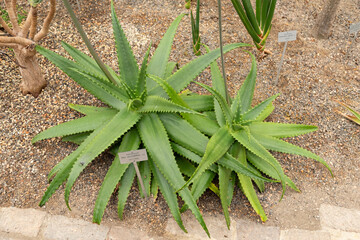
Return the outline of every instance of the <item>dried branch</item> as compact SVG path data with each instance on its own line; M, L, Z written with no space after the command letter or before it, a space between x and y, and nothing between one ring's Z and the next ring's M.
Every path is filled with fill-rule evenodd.
M32 14L32 18L30 30L29 39L34 39L35 33L36 35L37 19L37 8L32 8L34 9Z
M29 31L30 27L32 23L34 8L35 7L31 7L29 12L27 16L27 18L24 24L23 25L21 32L19 35L19 36L24 37L26 37Z
M50 9L48 14L44 21L44 23L42 29L35 35L34 40L36 42L40 40L47 35L48 31L49 31L50 25L51 22L54 17L56 9L56 1L54 0L50 0Z
M34 44L35 44L35 42L31 40L25 38L19 37L1 37L0 35L0 44L18 44L26 47L27 46Z
M13 36L15 36L14 32L13 32L3 19L3 18L0 17L0 23L1 25L7 33Z
M13 27L14 32L16 33L20 32L20 29L17 20L18 22L16 11L16 0L5 0L5 2L6 6L10 21Z
M0 41L0 47L2 47L13 48L13 49L17 47L18 45L14 43L1 43Z

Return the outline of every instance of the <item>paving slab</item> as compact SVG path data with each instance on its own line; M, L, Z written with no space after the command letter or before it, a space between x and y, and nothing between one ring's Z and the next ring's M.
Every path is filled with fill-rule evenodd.
M320 222L322 229L335 229L343 231L351 232L360 233L360 211L355 209L349 209L335 206L326 204L322 204L320 207Z
M142 230L137 230L129 228L122 226L112 226L108 235L107 240L131 240L129 239L136 240L149 240L150 238L146 233L141 231Z
M331 235L329 232L325 231L313 231L298 229L289 229L287 230L282 230L280 234L280 240L326 240L331 240Z
M258 239L265 240L279 240L280 238L280 228L277 227L265 226L261 224L243 220L237 220L237 240L260 240Z
M0 208L0 231L10 233L15 233L20 234L27 237L35 237L38 235L41 226L47 213L39 210L31 209L22 209L11 207L7 208Z
M107 235L109 231L109 227L103 225L99 225L88 222L82 220L70 218L64 216L54 215L48 215L44 221L44 224L40 233L40 235L43 239L50 240L102 240L106 239Z
M225 240L234 239L233 237L235 232L234 232L233 228L236 227L236 223L234 222L231 223L231 230L227 230L226 222L223 215L217 216L203 215L204 220L210 233L211 237L212 238L208 238L208 237L203 229L196 219L193 215L189 213L182 214L182 219L185 227L189 233L184 233L173 218L170 218L167 223L166 232L171 234L175 236L174 239L186 239L197 240L208 239Z
M333 229L328 229L328 233L329 232L331 236L331 240L360 240L360 233L351 232L347 232Z

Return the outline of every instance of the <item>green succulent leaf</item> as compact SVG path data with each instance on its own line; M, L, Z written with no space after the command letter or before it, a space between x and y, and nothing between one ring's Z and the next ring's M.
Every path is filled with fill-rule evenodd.
M181 91L201 72L211 63L217 59L220 55L220 49L216 49L195 59L180 69L168 78L165 80L175 89L176 93ZM243 47L251 46L251 45L240 43L235 43L224 46L223 51L225 53L232 50L236 48ZM156 86L149 91L149 95L155 95L166 96L164 91L160 86ZM152 73L149 70L148 73Z
M279 139L261 134L253 134L254 138L267 149L270 150L285 153L294 154L304 156L315 160L323 164L330 172L333 177L333 175L331 169L327 163L321 158L315 154L309 151L297 146L284 141Z
M200 163L197 169L192 176L183 187L179 189L179 191L190 184L191 183L198 177L207 169L214 163L218 160L227 152L234 141L234 139L229 132L229 129L226 127L222 127L211 137L206 147L206 149L203 158Z
M82 67L74 62L67 59L55 53L40 46L36 46L37 51L48 59L54 64L67 74L67 75L78 83L84 88L96 97L105 103L114 108L119 109L123 108L126 105L116 97L101 87L99 86L97 82L90 81L78 72L82 70ZM75 66L76 68L78 70L75 70Z
M154 112L163 113L167 113L171 112L176 113L183 113L200 114L188 108L184 107L183 107L168 100L164 98L155 96L148 96L143 106L138 109L137 108L137 112L142 113L150 113Z
M96 199L93 215L93 222L100 224L102 218L107 204L108 203L113 192L116 186L128 168L130 164L121 164L118 156L116 154L115 158L106 175L103 182L98 194L97 201ZM140 139L137 133L136 129L132 129L124 135L120 146L117 152L122 152L134 150L138 149L140 143ZM123 185L120 187L129 187ZM129 185L131 186L131 182Z
M139 68L136 61L131 48L124 33L122 28L117 18L114 7L113 2L111 4L111 12L113 29L118 60L119 69L121 78L131 89L136 89L136 82L138 78L139 72Z
M171 51L171 49L176 31L180 22L185 15L186 14L180 14L172 23L168 29L163 37L154 53L154 54L149 62L147 72L148 74L155 75L163 79L169 74L169 69L173 70L174 63L168 63L169 56ZM148 78L147 83L147 89L152 89L158 85L155 82ZM170 66L167 64L171 64Z
M179 210L178 201L174 188L170 185L163 175L159 170L152 160L149 160L151 168L155 178L159 185L160 190L164 197L175 220L183 231L187 232L185 228L181 219L181 215Z
M90 132L84 132L76 134L75 134L62 137L62 141L65 142L71 142L76 144L79 145L92 133Z
M94 59L80 51L74 47L65 42L61 42L62 46L69 54L75 61L77 63L83 68L84 72L88 72L91 75L102 79L106 81L110 81L99 66L98 65ZM117 82L120 87L121 83L119 77L111 67L107 66L106 67L107 69L112 76Z
M164 176L169 183L174 189L178 189L184 185L184 180L175 160L166 131L159 117L155 114L147 114L139 121L138 128L141 138L149 154L160 171ZM190 192L188 188L184 188L179 194L187 205L193 213L200 224L209 236L209 233L201 214L197 206L195 201Z
M279 138L284 138L297 136L315 131L318 130L316 126L297 124L286 124L282 123L264 122L254 122L249 125L249 127L251 132L255 134L260 134L274 137Z
M258 156L264 160L272 166L276 171L281 182L283 190L282 196L281 199L283 197L285 190L285 174L284 174L280 164L278 162L266 149L266 148L259 143L252 135L248 135L245 130L240 130L235 132L231 132L232 136L242 145L248 150Z
M97 132L92 133L97 135L84 147L84 151L80 154L69 175L66 186L65 191L65 200L68 207L69 207L68 201L71 189L76 180L84 168L95 158L104 151L112 144L131 128L142 116L138 114L124 109L117 114L106 124Z
M91 116L87 116L67 122L61 124L50 128L42 132L37 135L32 139L32 143L45 139L56 137L64 136L91 131L92 131L107 122L116 115L116 111L109 111L107 112L103 112L96 114L92 114Z
M134 181L136 173L134 166L131 164L123 175L119 183L120 187L118 191L118 215L120 219L123 219L123 213L128 196L131 189L132 184Z
M229 199L231 196L232 195L229 196L229 183L231 179L231 175L232 171L221 166L219 166L219 184L220 198L224 214L226 222L228 229L230 229L230 219L229 212L228 208L230 207L231 200L230 202Z
M248 111L244 114L242 119L245 121L251 120L255 120L261 115L263 111L265 111L270 104L274 101L279 94L277 94L265 100L250 110Z

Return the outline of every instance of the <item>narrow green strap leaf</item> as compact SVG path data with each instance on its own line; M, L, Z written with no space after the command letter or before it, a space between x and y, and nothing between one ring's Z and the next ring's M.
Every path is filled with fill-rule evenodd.
M141 119L137 125L142 140L150 156L153 160L155 164L171 186L175 189L179 189L185 182L175 160L166 131L158 115L154 114L147 114ZM192 196L188 188L184 188L179 194L191 210L200 224L209 236L209 233L201 214L196 204L196 202Z
M104 112L99 114L92 114L91 116L87 116L60 124L47 129L44 131L38 134L32 139L32 143L45 139L56 137L64 136L91 131L92 131L111 119L113 117L116 115L116 112Z
M297 124L274 123L272 122L253 122L249 125L250 131L251 133L256 134L266 135L278 138L282 138L291 137L297 136L315 131L318 129L316 126Z
M256 17L258 25L261 26L261 12L262 4L263 0L256 0Z
M239 130L241 131L231 132L231 133L234 138L247 149L251 152L268 162L276 171L280 179L282 186L283 190L281 198L282 198L285 192L285 175L281 166L275 158L267 151L265 147L260 144L252 135L248 135L245 130Z
M267 149L270 150L279 152L292 154L304 156L315 160L323 164L330 172L333 177L333 174L330 167L329 166L322 158L311 152L302 148L284 141L279 139L261 134L253 134L254 138Z
M229 209L231 200L229 204L229 194L228 196L229 190L229 184L231 177L231 173L232 171L221 166L219 166L219 187L221 204L222 206L226 222L228 229L230 229L230 222Z
M180 14L172 23L168 29L163 37L154 53L154 54L149 62L148 67L147 73L150 74L155 75L161 78L165 79L167 73L168 61L170 55L171 49L171 48L176 31L181 20L185 15L186 14ZM158 85L155 82L148 78L147 83L147 89L152 89Z
M259 104L255 106L255 107L248 111L243 115L243 120L245 121L250 120L254 120L258 118L261 114L276 98L276 97L280 95L278 94L275 95L265 100Z
M223 113L225 119L227 123L227 124L231 126L233 118L230 108L227 103L225 99L214 89L204 84L197 82L196 83L204 88L210 92L215 98L219 104Z
M116 187L123 175L127 170L130 164L121 164L118 156L117 153L105 177L101 187L99 191L98 196L96 200L93 215L93 222L100 224L106 207L108 202L109 202L110 198ZM140 142L140 138L137 133L136 129L132 129L124 135L123 140L122 138L121 144L117 151L118 152L122 152L134 150L138 149ZM131 186L131 182L129 185ZM123 185L120 187L124 187Z
M138 66L129 43L117 18L114 7L113 2L111 4L111 10L112 22L117 53L120 75L123 80L131 89L135 89L136 85L136 81L138 78L139 67Z
M111 82L111 80L107 78L105 74L99 66L94 59L85 54L74 47L70 45L65 42L61 42L61 43L63 47L70 55L76 62L84 68L84 71L88 72L107 81ZM118 83L119 86L121 86L121 83L118 76L113 69L106 65L105 65L109 72L112 76L114 80Z
M257 169L268 176L273 178L276 179L280 180L277 173L273 167L268 163L264 160L252 153L248 151L247 154L247 158L252 165ZM285 175L285 178L286 184L296 191L300 192L300 191L289 177Z
M247 17L245 12L239 0L231 0L232 3L234 7L246 29L252 38L254 42L258 42L258 44L261 40L261 39L253 28L248 18Z
M273 0L264 0L262 6L261 13L262 11L261 16L261 28L263 31L264 33L265 26L267 19L268 13L270 2L271 1Z
M82 144L86 143L85 147L83 151L78 158L72 169L67 182L65 190L65 200L68 207L69 207L68 201L71 189L76 180L82 171L89 163L105 150L125 133L133 126L134 126L141 117L141 115L134 112L129 111L125 108L112 118L107 124L103 126L100 130L93 133L95 135L90 142L85 142Z
M131 164L123 175L119 183L120 186L118 192L118 215L121 220L123 219L123 213L128 196L135 178L136 172L134 166Z
M181 106L170 101L164 98L156 96L148 96L143 106L137 110L137 112L142 113L158 112L159 113L167 113L171 112L176 113L185 113L200 114L188 108Z
M243 191L248 200L255 211L260 217L264 223L267 219L266 213L264 211L258 198L252 183L251 178L248 177L240 174L238 174L239 181L241 185ZM241 147L241 151L237 159L245 165L247 165L246 156L246 151L244 147Z
M267 15L265 23L263 30L264 33L269 32L267 31L271 28L271 24L275 10L276 5L277 1L275 0L271 0L271 2L268 8Z
M255 14L252 6L250 0L242 0L243 6L246 13L248 19L251 25L256 33L261 36L262 33L259 26L255 16Z
M180 95L181 97L188 106L192 109L199 112L210 111L212 111L214 108L213 100L214 100L213 96L209 95L201 95L196 94L192 95L184 96L186 95Z
M202 174L210 166L221 158L228 150L233 143L234 139L229 132L228 128L226 127L222 127L211 137L206 147L205 153L197 169L192 176L186 183L186 184L179 189L179 191L186 187Z
M191 81L195 79L197 75L201 72L211 63L217 59L220 55L220 50L216 49L195 59L180 69L172 75L166 80L175 90L177 92L182 91ZM223 51L225 53L239 47L251 46L252 45L241 43L235 43L224 46ZM157 86L149 91L149 95L157 95L166 96L166 94L160 86Z
M158 195L159 189L159 185L156 178L153 176L151 180L151 187L150 191L152 196L153 196L154 200L156 200ZM153 173L152 175L154 175Z
M108 105L117 109L120 109L126 105L117 98L104 89L100 87L96 82L90 81L78 72L82 70L81 66L55 53L40 46L36 46L37 51L48 59L63 71L71 78L96 97L101 100ZM75 68L79 71L75 71L74 69Z
M170 185L162 174L152 160L149 160L150 166L155 178L158 183L161 192L164 197L175 220L178 224L181 229L185 232L187 232L184 226L182 221L181 216L179 209L177 196L172 186Z

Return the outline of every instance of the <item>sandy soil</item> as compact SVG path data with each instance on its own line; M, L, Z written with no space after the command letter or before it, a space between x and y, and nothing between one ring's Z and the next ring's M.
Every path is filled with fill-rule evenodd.
M342 0L333 23L330 39L320 40L313 37L314 24L324 4L324 0L289 0L278 2L271 34L266 45L273 53L258 62L258 80L255 97L257 103L280 91L280 96L275 102L276 109L269 120L276 122L311 124L320 127L317 132L288 140L316 153L325 159L332 168L335 176L331 177L325 167L309 159L281 154L276 154L287 174L303 192L297 193L289 189L280 203L281 187L277 184L267 184L265 193L258 195L269 218L265 224L288 228L317 229L319 225L318 209L321 203L330 203L338 206L360 209L360 127L342 117L336 111L346 111L333 100L340 100L360 111L360 39L353 40L349 32L350 23L360 22L360 2L353 0ZM1 56L0 84L0 207L36 207L48 185L46 176L52 167L76 148L73 144L64 143L59 139L46 140L34 145L29 141L42 130L79 116L68 108L67 103L101 105L98 101L40 56L40 62L49 85L37 99L30 96L22 96L18 88L20 78L18 66ZM119 18L138 59L142 57L151 41L155 47L172 20L179 14L185 11L181 1L165 0L146 1L142 0L119 0L115 2ZM63 198L63 188L56 192L44 208L47 212L81 218L91 221L93 208L99 187L112 160L104 153L86 169L76 183L71 194L72 212L66 208ZM90 38L106 63L116 67L116 62L108 2L81 1L81 19ZM171 215L161 195L157 200L140 198L137 188L133 186L124 216L124 223L160 235L165 222ZM64 53L59 41L64 41L85 50L59 0L59 10L49 35L41 44L57 52ZM226 55L226 69L230 91L234 95L249 71L249 57L239 49ZM217 18L216 0L202 2L201 27L201 40L212 48L218 47ZM225 43L240 42L252 43L228 0L223 2L224 24L224 39ZM182 66L194 57L190 44L190 21L186 17L181 24L175 39L171 58ZM231 217L244 218L260 221L241 192L237 189L231 208ZM277 40L277 32L298 30L297 41L289 42L278 87L274 82L283 47ZM213 194L207 191L198 203L203 212L216 215L222 215L220 200ZM116 201L115 195L110 201L103 222L117 222ZM198 80L209 83L209 74L206 70ZM202 91L192 85L194 91Z

